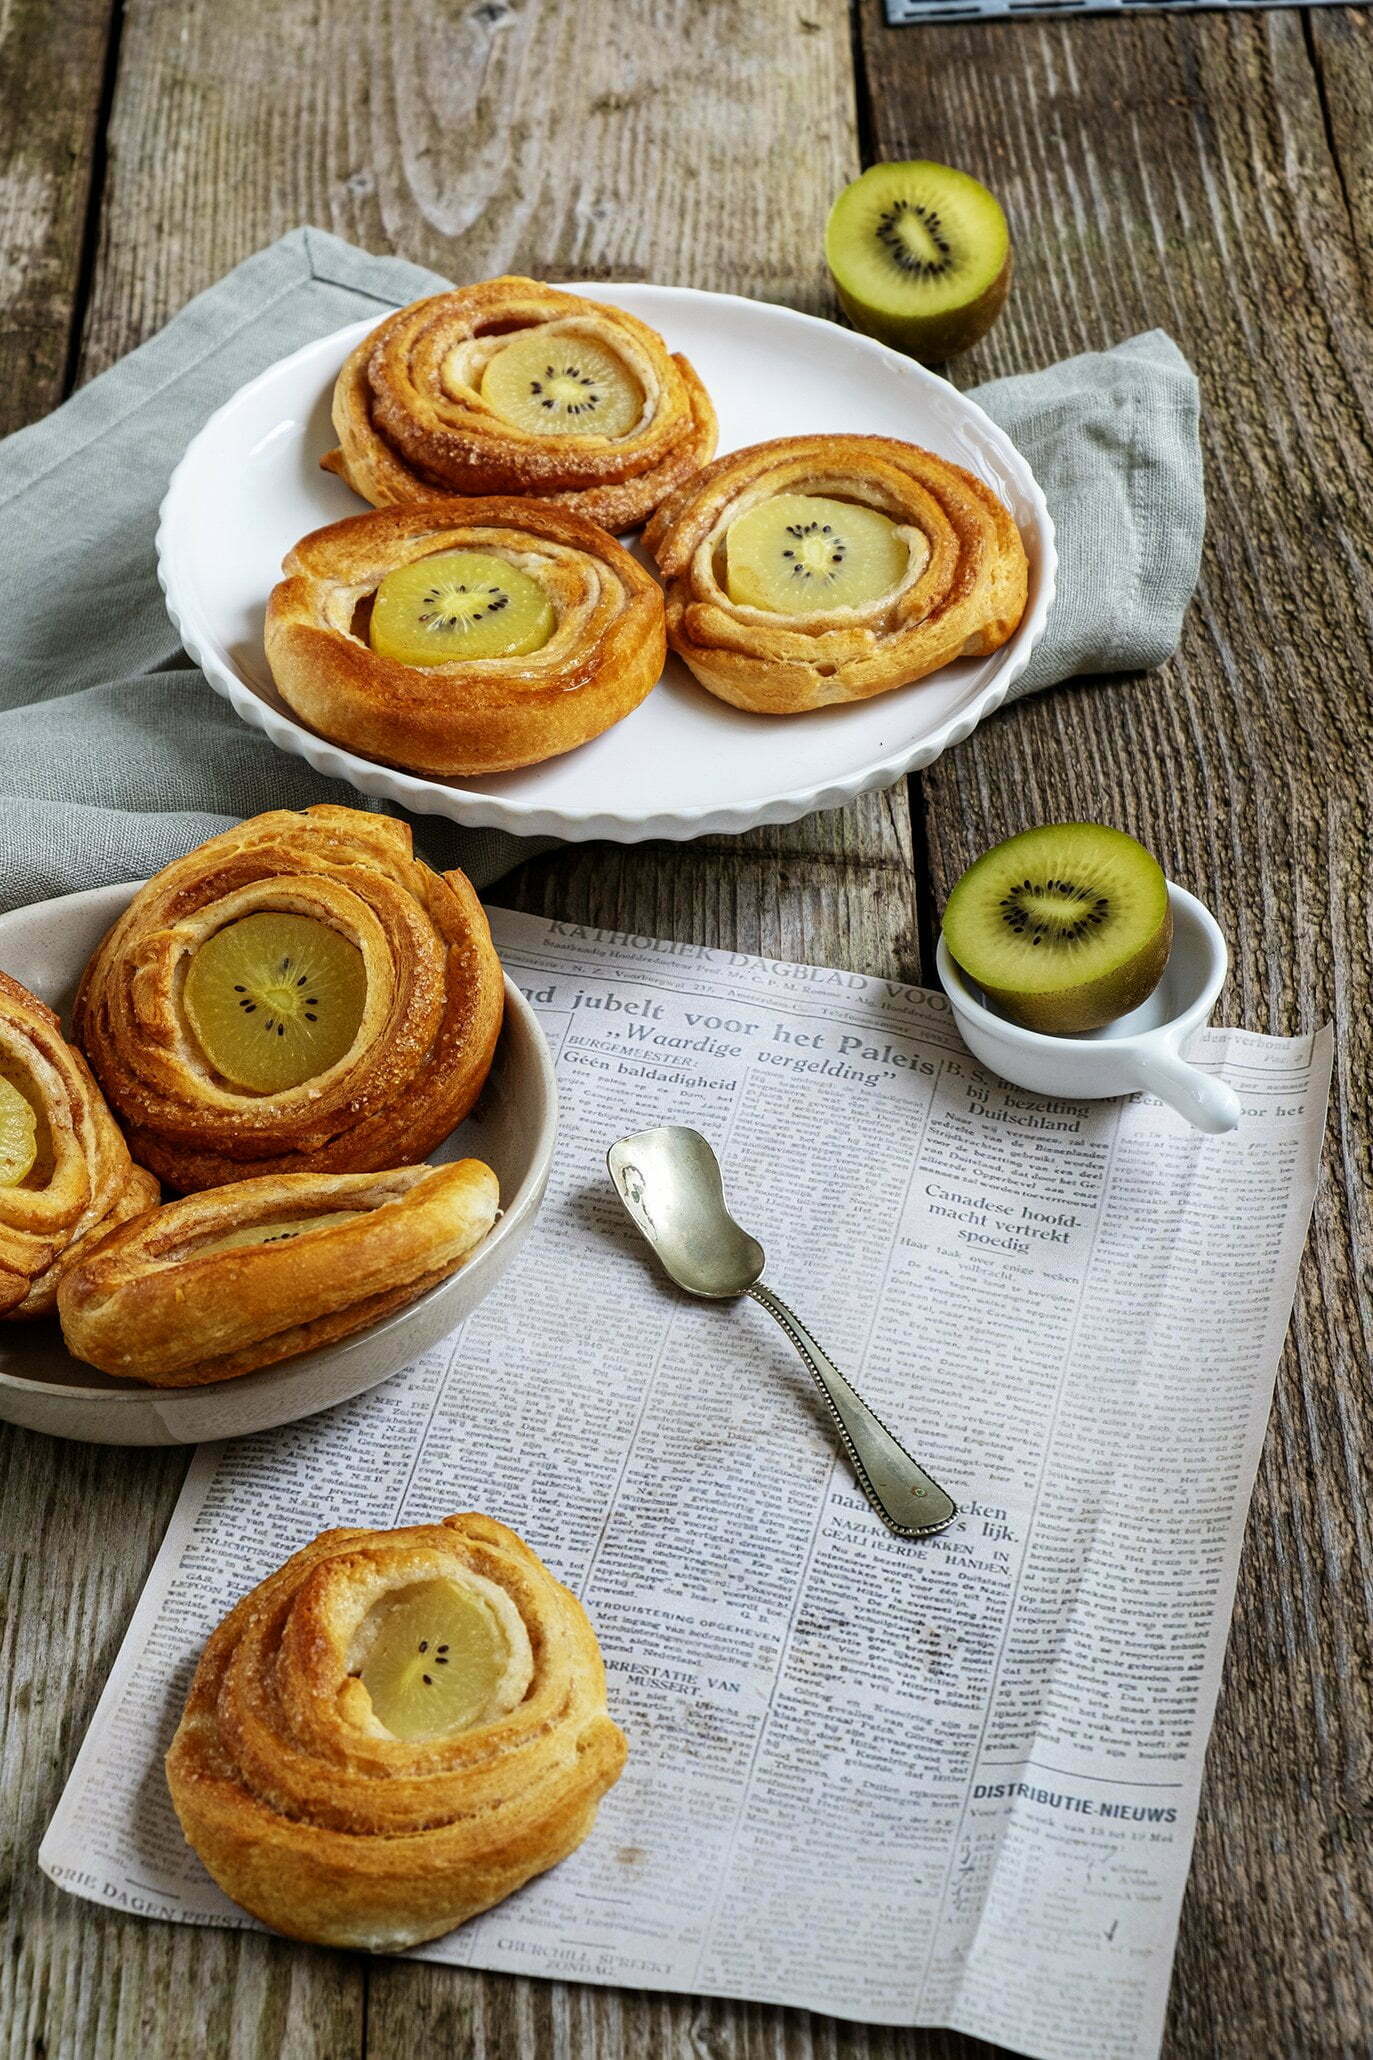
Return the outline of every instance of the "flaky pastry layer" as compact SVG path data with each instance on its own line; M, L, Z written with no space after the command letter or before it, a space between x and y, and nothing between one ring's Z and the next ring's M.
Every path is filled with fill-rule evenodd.
M212 839L147 882L98 947L84 974L74 1013L75 1032L138 1157L176 1191L190 1192L256 1174L373 1171L421 1161L456 1127L476 1099L490 1067L504 1012L503 977L484 912L464 873L437 874L414 857L410 827L389 817L326 805L264 814ZM187 968L197 948L232 921L263 911L290 911L334 927L359 950L365 973L365 1006L353 1043L337 1063L294 1088L263 1095L237 1087L214 1071L191 1032L182 997Z
M623 1769L626 1741L607 1713L604 1669L594 1632L581 1606L515 1534L491 1518L470 1514L396 1531L327 1531L246 1596L211 1635L165 1764L171 1796L187 1838L221 1889L259 1919L296 1939L391 1952L442 1934L496 1903L570 1853L590 1832L599 1800ZM533 1670L521 1701L503 1715L448 1737L406 1743L365 1718L349 1662L368 1612L398 1590L445 1575L478 1577L504 1591L528 1633Z
M439 1167L418 1166L354 1175L294 1174L236 1182L153 1209L87 1248L66 1271L56 1298L65 1339L74 1355L111 1374L161 1387L185 1387L233 1378L351 1335L407 1303L458 1269L487 1235L499 1214L499 1187L491 1168L471 1159ZM333 1214L340 1221L278 1242L222 1247L221 1240L238 1232Z
M668 640L699 681L722 700L759 713L786 714L868 697L920 680L958 657L986 655L1003 645L1018 627L1027 602L1028 564L1019 531L1010 513L987 487L967 471L913 445L882 437L833 435L779 439L738 451L703 469L663 502L644 535L665 579ZM859 503L888 517L906 534L910 549L907 573L892 589L861 607L789 615L733 602L724 586L724 537L734 521L758 504L783 494L811 494Z
M662 596L657 582L608 534L569 508L493 497L481 500L433 499L346 519L308 535L289 554L267 609L265 651L284 700L320 733L370 758L435 776L471 776L523 766L566 752L611 727L641 702L659 679L666 651ZM547 644L527 655L412 666L377 654L367 642L364 618L382 578L401 565L452 549L496 554L539 581L552 602L557 621Z
M711 402L692 366L647 325L617 308L514 275L431 296L401 309L363 339L346 361L336 383L332 413L339 446L321 461L377 507L443 494L536 496L561 502L615 533L638 527L671 489L708 459L716 446L716 422ZM625 363L645 396L640 418L624 436L536 435L505 421L481 398L479 379L490 357L521 330L545 331L550 341L588 337Z
M85 1243L158 1202L159 1186L152 1174L135 1164L85 1060L64 1038L57 1015L17 981L0 972L0 1071L25 1097L36 1114L38 1151L33 1168L18 1185L0 1188L0 1316L10 1319L39 1317L52 1309L60 1280Z

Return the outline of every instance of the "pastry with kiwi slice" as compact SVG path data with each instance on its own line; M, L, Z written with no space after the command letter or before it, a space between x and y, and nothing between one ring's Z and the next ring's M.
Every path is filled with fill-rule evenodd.
M710 400L693 366L649 326L619 308L526 278L510 275L430 296L395 312L364 338L346 360L335 386L332 415L339 445L321 460L377 508L440 494L521 496L566 505L616 534L639 527L667 493L709 459L716 445L716 420Z
M1131 836L1113 827L1070 821L1027 830L993 847L964 872L951 891L942 920L943 937L953 959L999 1012L1020 1026L1051 1035L1081 1034L1101 1028L1139 1007L1159 984L1173 940L1167 879L1153 856Z
M451 1931L564 1859L591 1833L599 1803L626 1763L626 1739L607 1713L606 1672L594 1631L580 1603L511 1530L472 1512L399 1529L335 1528L307 1544L240 1600L213 1632L201 1658L166 1763L167 1786L187 1840L219 1887L255 1917L296 1939L376 1952L396 1952Z
M986 334L1004 306L1012 275L1011 241L1004 210L985 186L965 172L929 160L875 165L844 189L833 205L826 229L826 257L842 306L855 327L926 363L941 363L970 348Z
M1011 639L1025 612L1029 567L1024 545L1011 513L981 479L917 445L876 436L817 435L772 440L714 461L663 503L644 534L665 581L668 641L703 687L729 703L765 715L795 714L869 697L917 682L955 659L991 654Z
M145 882L95 951L84 973L73 1014L75 1036L139 1160L179 1193L215 1187L249 1176L371 1172L419 1162L449 1137L476 1100L490 1069L504 1013L504 978L479 899L461 871L438 874L414 856L410 826L397 819L327 804L265 813L216 836Z
M428 776L459 779L528 766L574 749L629 715L659 682L666 653L663 599L657 582L617 540L574 510L536 500L492 497L478 500L431 499L348 518L308 535L289 553L266 610L267 660L282 698L314 730L364 757Z

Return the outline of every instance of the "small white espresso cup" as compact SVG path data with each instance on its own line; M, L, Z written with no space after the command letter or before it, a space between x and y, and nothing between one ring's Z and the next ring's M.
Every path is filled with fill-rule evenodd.
M1217 1134L1234 1130L1240 1119L1240 1102L1231 1087L1186 1062L1182 1050L1208 1020L1227 975L1228 955L1224 937L1207 907L1171 881L1168 886L1173 918L1173 942L1159 986L1140 1008L1096 1031L1072 1036L1051 1035L1020 1027L996 1012L956 965L941 936L936 954L939 975L968 1049L989 1069L1015 1085L1061 1099L1110 1098L1143 1091L1160 1098L1199 1130Z

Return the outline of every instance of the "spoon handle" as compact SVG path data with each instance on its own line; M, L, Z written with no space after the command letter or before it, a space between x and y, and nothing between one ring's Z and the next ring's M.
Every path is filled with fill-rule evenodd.
M890 1529L903 1537L922 1537L943 1529L958 1512L953 1500L907 1453L866 1404L787 1305L761 1280L746 1292L775 1319L795 1347L825 1397L862 1491Z

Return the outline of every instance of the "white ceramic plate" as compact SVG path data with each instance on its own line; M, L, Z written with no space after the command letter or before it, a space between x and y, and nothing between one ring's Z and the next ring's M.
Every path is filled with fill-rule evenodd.
M171 478L157 538L159 576L186 649L243 719L323 773L418 812L440 814L466 824L569 839L679 839L791 820L884 786L929 763L1000 704L1042 632L1053 595L1056 562L1051 518L1029 467L998 426L947 382L873 340L783 307L683 288L593 285L579 289L637 314L692 360L717 404L722 452L778 436L821 432L882 434L918 443L974 471L1009 505L1024 535L1031 567L1029 608L1014 638L995 655L951 665L925 682L860 703L779 720L738 711L707 694L673 658L659 687L624 722L569 755L520 771L459 783L397 772L331 744L294 718L275 693L262 648L264 606L286 551L307 531L361 509L357 496L317 462L333 443L328 402L345 355L373 323L359 323L297 351L242 389L200 430Z
M507 977L505 1020L490 1076L476 1107L431 1159L437 1162L475 1155L497 1172L504 1214L466 1265L411 1304L355 1336L237 1379L184 1390L155 1389L112 1378L70 1357L55 1319L0 1325L0 1417L42 1432L110 1445L169 1445L242 1435L301 1418L350 1398L386 1379L453 1331L499 1280L531 1228L546 1186L556 1131L557 1092L546 1042L531 1005ZM98 942L138 889L134 884L104 888L36 904L0 917L0 966L66 1017L82 971Z

